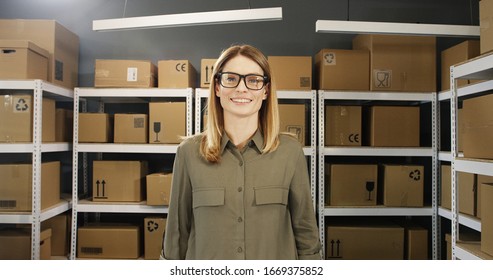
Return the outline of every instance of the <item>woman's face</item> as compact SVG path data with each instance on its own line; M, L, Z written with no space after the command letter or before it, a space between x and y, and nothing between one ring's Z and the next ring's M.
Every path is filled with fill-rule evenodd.
M261 90L256 90L248 89L245 84L244 78L242 78L237 87L231 88L227 88L221 85L221 83L217 80L215 91L220 100L221 105L224 111L224 118L230 120L241 118L253 118L258 119L258 111L260 110L263 100L267 98L266 85ZM244 56L238 55L227 62L224 66L222 72L229 72L243 75L247 75L251 74L263 76L264 73L261 67L254 61Z

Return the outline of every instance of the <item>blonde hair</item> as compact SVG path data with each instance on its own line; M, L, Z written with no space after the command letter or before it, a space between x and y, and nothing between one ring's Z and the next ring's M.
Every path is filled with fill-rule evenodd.
M257 63L262 69L267 77L272 78L271 70L266 57L261 51L254 47L249 45L234 45L223 51L219 58L215 63L210 86L207 107L208 112L204 131L202 133L203 136L201 141L200 152L203 157L208 161L212 163L218 163L221 158L220 149L221 141L224 131L224 127L223 110L221 106L219 97L216 96L215 91L217 83L216 75L223 70L225 64L233 58L240 55L248 58ZM272 85L272 80L265 85L267 97L263 102L259 111L259 128L264 138L264 146L261 152L266 153L275 151L279 145L279 135L280 131L279 116L277 97L275 90Z

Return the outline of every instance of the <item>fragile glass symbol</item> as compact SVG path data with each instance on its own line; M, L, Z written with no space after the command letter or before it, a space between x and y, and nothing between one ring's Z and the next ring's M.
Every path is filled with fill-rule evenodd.
M161 123L159 122L154 122L153 125L153 130L156 134L156 138L155 138L154 142L161 142L158 139L158 135L161 130Z

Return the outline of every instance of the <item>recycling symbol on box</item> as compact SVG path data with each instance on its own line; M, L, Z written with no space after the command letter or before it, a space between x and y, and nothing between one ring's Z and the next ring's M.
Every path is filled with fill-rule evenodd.
M29 109L29 105L28 104L24 98L19 98L16 103L15 106L15 111L18 112L24 112L28 110Z
M149 232L152 232L158 229L159 225L153 221L148 221L147 224L147 228Z
M420 170L413 170L415 171L411 171L409 174L409 177L414 180L417 181L421 180L420 179Z

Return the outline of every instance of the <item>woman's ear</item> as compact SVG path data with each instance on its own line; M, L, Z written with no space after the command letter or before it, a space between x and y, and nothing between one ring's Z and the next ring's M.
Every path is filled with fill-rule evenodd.
M219 82L218 84L217 79L214 84L214 88L215 94L217 97L220 97L219 92Z

